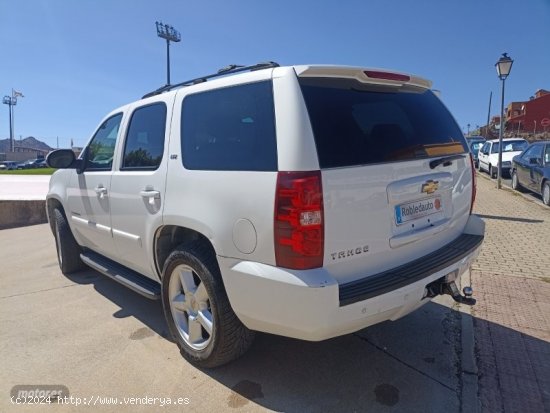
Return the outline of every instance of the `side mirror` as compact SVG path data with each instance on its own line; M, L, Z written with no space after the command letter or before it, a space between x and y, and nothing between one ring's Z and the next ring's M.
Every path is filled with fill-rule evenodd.
M46 158L46 163L49 167L57 169L76 169L78 173L82 173L82 167L83 163L80 159L76 159L76 157L73 151L69 149L61 149L50 152Z
M530 158L529 163L533 165L540 165L540 160L537 158Z
M47 155L46 160L47 165L52 168L59 169L67 169L71 168L74 163L76 159L75 155L73 151L69 149L60 149L51 152Z

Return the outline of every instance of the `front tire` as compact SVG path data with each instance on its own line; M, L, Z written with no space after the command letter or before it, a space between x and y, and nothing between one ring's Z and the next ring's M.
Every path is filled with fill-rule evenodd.
M543 183L542 192L542 199L544 204L548 206L550 206L550 181L546 181Z
M522 192L522 188L521 183L520 185L517 175L517 173L514 169L511 174L511 178L512 182L511 183L512 189L513 189L519 192Z
M84 268L84 265L80 258L81 248L77 243L72 233L64 213L56 207L53 212L54 224L54 235L56 242L57 255L60 268L63 274L69 274L80 270Z
M491 178L492 179L498 178L497 177L498 171L499 170L494 167L495 166L489 165L489 174Z
M232 310L223 284L216 258L208 248L193 246L181 246L168 257L163 270L162 289L162 297L163 307L168 326L184 358L198 367L211 368L220 366L236 359L246 352L252 343L255 334L243 325Z

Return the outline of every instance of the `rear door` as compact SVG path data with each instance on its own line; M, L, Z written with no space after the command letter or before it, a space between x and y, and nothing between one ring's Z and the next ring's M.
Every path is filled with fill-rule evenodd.
M154 270L153 243L156 228L162 225L162 208L165 197L165 186L167 163L167 150L166 137L168 135L173 93L156 98L154 102L138 102L129 108L129 122L124 134L120 160L113 173L111 184L111 215L114 241L117 252L117 261L130 268L153 279L158 279Z
M407 84L374 84L354 78L300 77L300 84L311 122L321 170L324 199L325 229L325 250L324 265L340 281L350 281L400 265L431 252L452 241L461 233L470 213L472 193L472 174L469 149L459 127L439 99L429 89Z

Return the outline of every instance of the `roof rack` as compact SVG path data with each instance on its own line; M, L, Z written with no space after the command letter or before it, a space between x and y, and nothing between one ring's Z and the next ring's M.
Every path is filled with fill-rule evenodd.
M205 82L209 79L236 73L248 71L253 71L268 68L280 67L280 65L275 62L269 61L267 62L262 62L254 65L246 66L232 64L226 67L219 69L216 73L204 76L179 83L172 85L166 85L144 95L142 98L143 99L166 92L176 88L188 86Z

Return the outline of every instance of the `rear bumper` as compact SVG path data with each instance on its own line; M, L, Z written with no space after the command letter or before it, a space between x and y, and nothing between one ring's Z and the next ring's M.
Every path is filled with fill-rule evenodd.
M339 284L323 268L305 271L293 271L258 263L218 257L226 289L233 309L242 322L250 329L306 340L317 341L353 332L385 320L395 320L413 311L430 300L426 295L426 285L453 272L460 277L468 272L472 263L479 254L484 234L484 222L476 216L470 216L463 235L437 251L406 264L384 272L345 284Z

